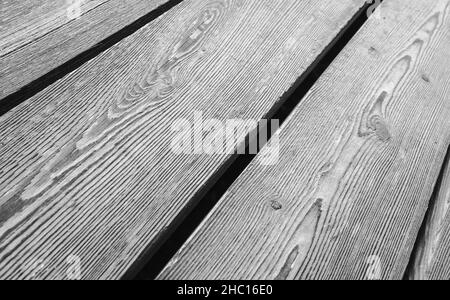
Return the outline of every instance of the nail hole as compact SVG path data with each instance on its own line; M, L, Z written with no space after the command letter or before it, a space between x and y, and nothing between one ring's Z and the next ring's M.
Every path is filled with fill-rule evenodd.
M425 74L422 74L422 78L424 81L429 83L431 81L429 77Z

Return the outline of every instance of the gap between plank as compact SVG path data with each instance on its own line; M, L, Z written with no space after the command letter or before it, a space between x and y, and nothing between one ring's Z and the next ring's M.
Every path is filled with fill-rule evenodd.
M446 168L450 162L450 146L449 146L446 153L445 158L440 171L438 179L435 186L426 212L420 229L415 242L412 253L411 252L410 260L404 275L403 280L412 280L411 277L414 271L416 259L419 257L420 245L421 241L426 237L427 223L430 219L430 217L433 212L438 200L440 189L443 183Z
M257 155L234 155L215 173L176 218L156 240L157 242L147 246L146 250L121 279L125 280L154 280L193 233L226 192ZM368 19L367 11L374 4L367 2L332 41L311 65L302 76L301 75L286 93L281 97L279 102L269 111L264 118L270 126L272 120L279 120L280 127L325 71ZM272 136L272 129L267 127L268 134L269 140ZM245 142L247 146L246 153L248 153L249 134Z
M72 72L97 56L110 48L122 40L133 34L171 9L182 2L184 0L171 0L156 8L152 11L108 37L91 48L73 58L22 88L18 91L0 100L0 117L30 98L34 96L68 74Z

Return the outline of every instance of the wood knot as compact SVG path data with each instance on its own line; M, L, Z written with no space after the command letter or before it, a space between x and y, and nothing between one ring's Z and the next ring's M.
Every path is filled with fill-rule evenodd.
M372 116L370 120L370 124L369 125L375 132L377 136L382 142L386 142L391 141L392 137L387 124L385 120L379 116Z
M375 47L371 46L373 47L370 47L368 51L369 53L370 54L376 56L380 55L379 54L379 52Z
M282 204L275 200L272 200L270 203L272 208L277 211L282 209Z

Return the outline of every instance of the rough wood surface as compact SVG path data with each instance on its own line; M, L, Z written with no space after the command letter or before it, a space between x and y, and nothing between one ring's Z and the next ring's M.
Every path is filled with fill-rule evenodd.
M235 118L259 120L278 102L280 97L312 63L364 4L363 0L328 1L266 0L194 0L183 2L158 19L0 118L0 278L67 278L68 261L81 261L82 278L119 278L144 251L156 248L170 225L192 202L192 198L230 158L229 154L206 155L176 155L170 148L172 136L171 125L182 117L192 121L195 111L203 112L204 119L216 118L222 121Z
M168 1L168 0L62 0L55 1L38 0L2 0L0 10L0 100L85 51ZM76 3L80 4L79 12Z
M416 256L408 277L413 280L450 280L450 212L449 208L450 202L450 165L448 160L444 167L442 180L438 188L437 193L432 201L433 205L430 209L428 217L425 225L425 229L416 246Z
M160 275L160 279L402 279L450 140L450 56L450 9L449 0L386 0L382 5L380 18L373 16L333 63L301 103L279 133L281 147L279 164L267 168L258 164L259 155L223 197L208 217Z

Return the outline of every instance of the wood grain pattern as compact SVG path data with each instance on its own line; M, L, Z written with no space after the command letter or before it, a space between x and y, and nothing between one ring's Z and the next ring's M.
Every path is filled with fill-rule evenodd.
M382 6L380 18L372 17L333 63L298 106L280 131L280 159L278 165L265 167L258 163L260 154L229 190L212 212L160 275L159 279L402 279L450 140L450 76L450 60L448 53L450 46L450 5L448 0L386 0Z
M449 208L450 202L450 165L448 160L444 167L442 182L438 189L435 200L433 198L433 205L430 209L423 234L417 244L416 254L413 265L408 275L409 279L416 280L450 280L450 212Z
M168 1L169 0L60 0L56 1L36 0L25 0L21 1L9 0L2 0L0 4L0 99L4 98L80 54ZM75 7L76 2L80 2L79 19Z
M224 121L233 118L259 120L278 102L280 97L311 64L363 5L365 0L322 1L272 0L191 0L183 2L164 15L2 117L0 125L0 278L66 278L68 255L81 258L83 279L120 277L145 250L156 248L168 227L187 206L192 206L192 198L230 158L229 154L203 155L176 155L170 148L172 136L171 125L181 118L192 120L195 112L202 112L205 119L215 118Z

